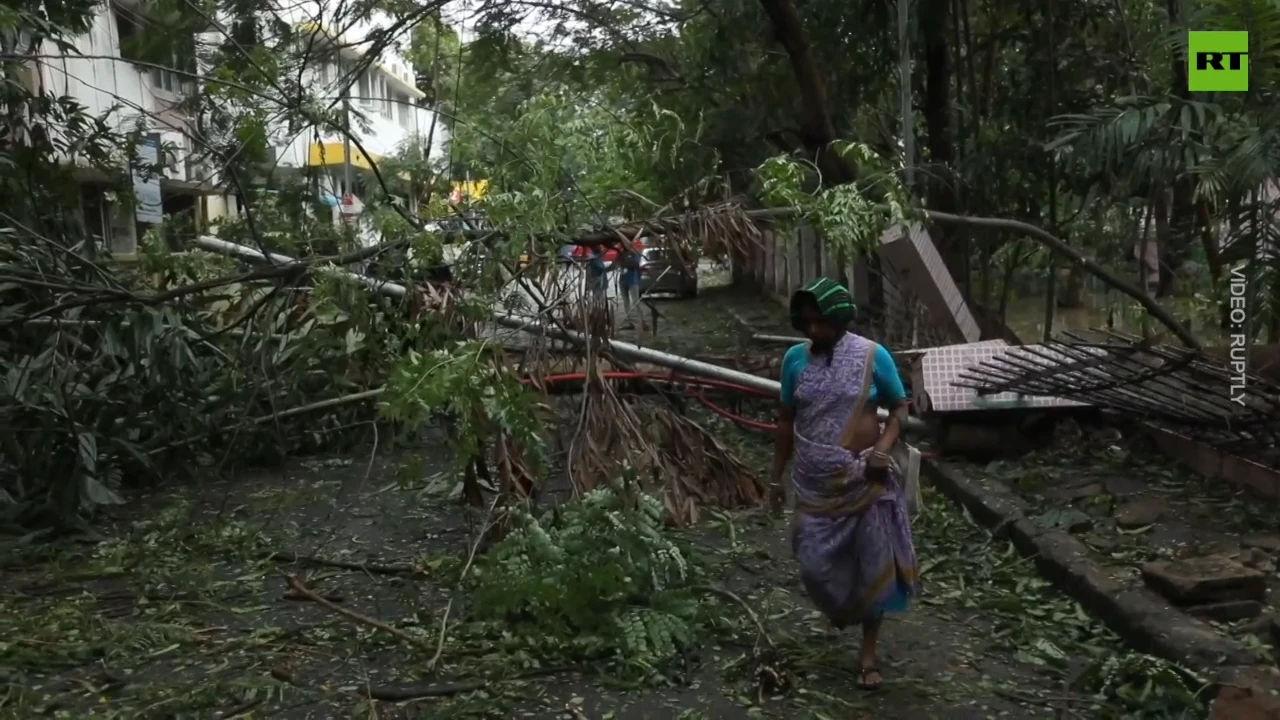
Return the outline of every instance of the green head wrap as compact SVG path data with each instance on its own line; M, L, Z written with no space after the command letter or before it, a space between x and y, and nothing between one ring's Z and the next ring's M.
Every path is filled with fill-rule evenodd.
M818 278L793 294L790 304L790 316L793 327L800 331L804 330L800 312L801 305L810 297L815 302L824 320L839 325L846 325L856 318L856 307L848 290L842 285L827 278Z

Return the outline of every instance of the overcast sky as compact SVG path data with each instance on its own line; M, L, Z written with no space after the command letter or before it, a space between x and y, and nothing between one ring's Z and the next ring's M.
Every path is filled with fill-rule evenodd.
M443 15L447 23L457 31L463 44L469 42L475 38L474 30L477 20L477 9L484 4L465 0L456 0L446 5ZM554 28L555 23L545 19L545 11L538 8L529 8L525 19L516 26L517 34L530 39L548 40L548 36Z

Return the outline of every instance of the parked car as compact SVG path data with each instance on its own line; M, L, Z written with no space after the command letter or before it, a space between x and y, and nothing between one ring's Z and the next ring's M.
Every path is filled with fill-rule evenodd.
M679 258L673 257L667 249L654 247L643 249L644 263L642 267L641 294L646 295L669 294L681 298L692 298L698 294L698 281L695 262L682 263Z

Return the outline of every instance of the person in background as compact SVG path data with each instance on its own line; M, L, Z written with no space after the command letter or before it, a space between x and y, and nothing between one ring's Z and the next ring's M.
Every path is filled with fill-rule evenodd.
M587 276L588 288L593 302L602 305L607 304L607 297L608 279L607 274L610 268L606 265L603 252L600 247L592 248L587 263Z
M624 255L620 255L619 260L623 268L619 280L620 291L622 302L624 323L632 322L632 313L638 314L641 332L644 328L644 319L640 304L641 267L643 262L641 251L633 248Z
M834 281L824 278L813 281L791 297L791 322L809 341L790 348L783 358L780 418L771 481L773 507L780 510L786 496L781 477L793 456L792 482L795 504L792 544L807 594L837 628L862 624L858 674L860 688L877 690L885 680L877 662L876 646L885 613L904 612L919 589L918 568L901 474L889 455L906 424L906 395L892 355L885 348L848 330L856 311L848 290ZM890 411L883 430L876 415L877 407Z

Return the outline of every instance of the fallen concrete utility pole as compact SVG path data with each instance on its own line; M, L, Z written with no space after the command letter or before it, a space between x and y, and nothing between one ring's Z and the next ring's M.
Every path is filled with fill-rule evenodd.
M716 365L675 355L617 340L607 340L609 347L619 358L636 362L653 364L691 375L728 382L775 396L780 396L781 386L779 382ZM496 311L491 318L494 323L517 331L539 334L580 345L588 343L588 337L575 331L562 328L531 318ZM267 259L278 264L300 264L296 259L276 254L264 254L256 249L207 236L196 238L196 244L207 250L261 260ZM398 297L406 296L408 290L402 285L377 279L331 266L319 266L317 270L331 272L357 281L377 291ZM910 417L907 430L923 430L923 424L918 418ZM887 411L879 409L881 421L888 419Z
M720 366L667 353L618 340L608 340L609 348L620 358L631 361L657 365L690 375L699 376L731 383L772 395L780 395L781 387L779 382ZM537 320L500 313L495 313L493 321L502 326L523 331L540 333L552 338L578 344L585 344L588 338L579 332L560 328Z

